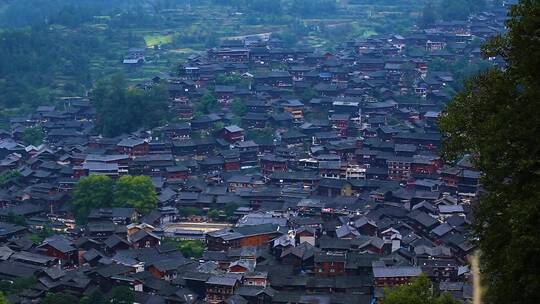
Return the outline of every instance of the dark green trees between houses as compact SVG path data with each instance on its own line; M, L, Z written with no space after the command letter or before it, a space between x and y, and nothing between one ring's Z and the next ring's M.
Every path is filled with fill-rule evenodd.
M485 57L501 57L506 63L505 68L485 72L473 78L448 106L440 119L440 126L446 138L444 145L444 155L447 160L453 160L465 154L470 154L475 167L483 172L482 182L485 192L476 203L472 229L481 254L481 265L482 283L487 288L485 303L540 303L540 236L538 232L540 223L540 0L522 0L510 9L510 18L507 22L508 33L489 42L484 48Z
M151 212L157 205L157 195L154 187L149 177L145 176L123 176L115 181L109 177L105 176L92 175L80 180L77 184L73 192L73 198L72 203L78 221L85 222L86 218L92 209L107 207L132 207L145 214Z
M92 94L92 99L97 111L96 129L105 136L112 137L131 132L143 127L149 129L161 125L167 120L168 114L168 90L164 84L158 84L143 89L135 87L128 87L127 83L122 75L116 75L107 79L98 82Z
M487 0L427 0L422 13L422 17L419 23L423 26L430 26L438 20L451 21L461 20L462 21L467 19L471 14L480 12L487 7ZM501 5L493 2L493 5Z
M392 289L388 288L384 290L384 297L381 304L458 304L460 303L449 294L445 293L438 296L434 296L432 288L432 283L426 275L421 276L412 279L410 284L396 287Z

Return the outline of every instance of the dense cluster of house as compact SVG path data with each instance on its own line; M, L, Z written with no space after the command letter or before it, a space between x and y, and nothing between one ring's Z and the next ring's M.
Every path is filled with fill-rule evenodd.
M404 284L423 273L433 281L435 292L449 292L460 301L470 302L472 290L467 258L474 248L466 239L466 226L471 220L471 206L479 192L479 172L474 170L467 155L452 167L443 163L438 154L442 139L435 122L443 106L451 97L446 89L456 80L450 71L429 71L430 62L436 59L478 58L479 50L471 41L485 38L504 30L505 12L495 11L476 15L466 22L440 22L428 29L402 36L376 37L344 43L333 52L282 48L278 40L227 41L203 55L192 56L180 69L180 75L157 77L143 87L158 81L168 81L171 109L180 122L115 138L102 138L93 132L94 108L87 98L64 98L62 107L40 106L33 115L11 119L11 131L0 131L0 172L17 171L17 175L4 181L0 193L0 279L10 281L34 275L38 283L8 299L13 303L36 302L48 292L62 292L82 296L100 288L106 292L112 286L128 286L134 290L137 303L369 303L380 298L384 287ZM72 189L78 180L92 174L116 177L129 174L150 176L158 194L158 208L146 216L131 208L111 208L92 210L85 225L75 224L69 202ZM206 247L201 259L185 258L166 238L203 241ZM195 115L193 105L211 88L220 106L210 114ZM42 146L25 146L20 142L25 129L40 124L46 135ZM220 209L220 219L209 220L205 216L182 214L189 207L201 210ZM215 79L223 75L241 76L247 84L215 85ZM58 233L36 244L28 237L49 226ZM240 101L248 110L238 119L230 110L231 103ZM177 228L180 221L202 226L216 224L207 230ZM270 128L273 136L253 136ZM25 224L13 222L17 216L24 216ZM234 206L233 215L225 213L226 207Z

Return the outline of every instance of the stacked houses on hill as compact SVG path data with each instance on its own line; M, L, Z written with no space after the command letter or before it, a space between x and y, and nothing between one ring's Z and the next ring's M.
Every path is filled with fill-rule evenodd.
M22 277L36 277L35 284L9 298L11 303L37 302L49 292L63 292L82 297L99 288L106 293L113 286L128 286L135 294L137 303L369 303L379 298L383 287L401 285L422 274L429 276L436 292L450 292L463 303L471 301L471 276L466 259L474 249L466 236L466 227L471 220L471 208L480 190L479 175L466 155L454 165L443 163L438 154L442 138L435 121L450 97L449 90L458 80L451 70L434 69L433 62L460 60L475 62L479 55L476 41L503 31L504 13L488 12L473 16L468 22L439 22L428 29L401 36L378 36L343 43L334 52L282 47L274 40L253 45L240 41L225 43L185 62L179 74L156 77L144 85L166 82L170 92L170 109L181 122L107 139L94 132L95 110L87 98L65 98L63 108L42 106L32 115L10 119L10 131L0 132L0 172L4 177L0 191L0 280L12 281ZM124 175L150 175L158 197L158 207L148 215L132 208L108 208L92 210L85 224L75 223L70 201L75 183L92 174L117 178ZM205 249L201 257L188 258L170 243L170 238L203 242ZM208 90L214 90L219 106L212 114L194 115L193 107ZM38 124L46 133L42 146L26 146L21 143L22 131ZM44 230L57 233L39 241L34 237ZM224 76L239 80L233 84L215 83ZM240 103L245 111L232 110ZM208 210L218 210L210 219Z

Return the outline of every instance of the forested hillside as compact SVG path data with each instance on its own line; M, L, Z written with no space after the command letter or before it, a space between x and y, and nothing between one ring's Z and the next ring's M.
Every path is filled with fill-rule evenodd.
M125 74L127 84L134 84L159 74L173 71L177 64L189 56L219 45L221 40L241 38L251 35L268 35L281 40L284 47L298 46L323 50L330 50L344 42L376 35L401 34L408 32L417 25L427 26L441 20L463 20L470 14L485 8L487 0L417 0L407 1L387 0L383 1L365 0L336 1L330 0L280 0L276 1L254 0L103 0L87 1L65 0L2 0L0 5L0 126L6 126L10 116L26 113L43 104L57 104L60 96L84 96L98 80L117 73ZM486 67L485 63L480 61L468 62L464 61L450 62L435 60L430 63L433 71L451 70L462 79ZM145 49L145 65L135 68L127 67L121 62L131 48ZM462 88L459 80L447 91L454 93ZM410 54L420 50L410 49L406 53Z
M408 32L419 18L424 18L426 23L441 19L458 19L482 8L485 2L468 0L452 1L445 0L431 1L416 0L407 2L391 0L381 1L364 0L346 1L320 0L282 0L276 1L254 0L110 0L83 1L69 0L5 0L0 2L0 50L2 54L0 61L0 118L5 119L14 112L23 113L39 104L51 104L60 96L83 96L95 81L118 72L126 74L128 82L133 83L173 68L178 61L190 55L218 45L221 40L259 34L271 35L282 40L287 47L296 45L330 50L337 43L378 34L399 33ZM122 59L130 48L146 48L146 62L143 68L127 69L122 65Z

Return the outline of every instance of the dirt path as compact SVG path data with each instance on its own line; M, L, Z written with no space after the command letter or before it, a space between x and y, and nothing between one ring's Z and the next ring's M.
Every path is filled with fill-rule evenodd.
M482 304L482 300L483 290L481 284L481 276L479 266L479 257L480 253L476 252L471 258L470 260L471 264L471 268L473 275L473 303L476 304Z

